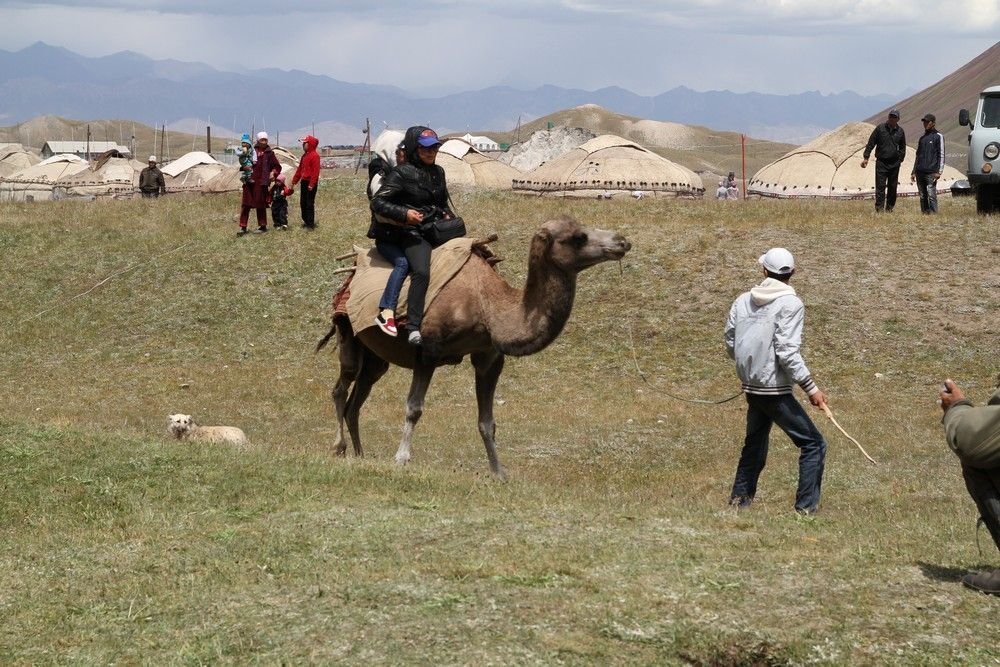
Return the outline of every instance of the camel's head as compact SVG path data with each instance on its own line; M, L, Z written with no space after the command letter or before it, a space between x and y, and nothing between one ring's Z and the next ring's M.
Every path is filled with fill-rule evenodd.
M630 242L623 236L616 232L584 227L575 220L567 216L562 216L544 223L536 234L532 244L532 255L538 254L549 262L566 270L579 271L605 261L621 259L631 248Z
M191 415L179 414L168 415L168 425L167 432L174 437L180 439L188 433L194 425Z

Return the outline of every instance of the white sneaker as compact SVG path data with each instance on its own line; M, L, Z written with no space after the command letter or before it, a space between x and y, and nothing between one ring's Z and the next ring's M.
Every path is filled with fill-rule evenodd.
M407 341L409 345L418 346L422 344L422 338L419 330L411 330L408 336Z

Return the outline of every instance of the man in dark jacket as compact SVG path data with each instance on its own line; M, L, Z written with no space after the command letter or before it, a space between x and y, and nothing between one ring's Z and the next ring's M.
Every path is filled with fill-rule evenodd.
M162 194L166 193L164 176L157 166L157 161L155 155L150 155L148 161L148 166L141 170L139 178L139 189L143 198L155 198Z
M875 150L876 163L875 174L875 211L892 211L896 201L900 166L905 157L906 149L905 134L903 129L899 124L899 111L894 109L889 112L886 123L877 125L871 134L863 154L862 168L866 168L873 149Z
M918 141L914 165L911 175L911 182L916 182L919 191L921 212L925 214L936 214L938 210L936 184L943 170L945 155L944 136L935 129L936 117L932 114L926 114L921 120L924 125L925 133Z
M968 492L974 501L981 517L998 549L1000 549L1000 377L998 387L986 406L974 407L961 390L951 379L946 380L938 401L944 411L943 422L948 444L958 457ZM1000 568L992 571L966 575L961 581L965 586L984 593L1000 595Z

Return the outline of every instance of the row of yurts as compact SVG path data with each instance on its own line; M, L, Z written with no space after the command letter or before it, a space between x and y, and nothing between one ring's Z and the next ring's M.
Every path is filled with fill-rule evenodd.
M499 190L508 189L525 194L606 198L618 194L658 197L703 197L706 188L698 174L626 139L612 135L603 135L587 140L525 173L483 154L461 139L445 140L437 160L444 169L450 186ZM748 183L747 194L765 197L862 199L874 197L872 171L861 168L861 154L874 125L859 122L846 124L789 153L759 170ZM104 156L93 164L74 155L56 155L43 161L17 145L0 152L0 201L36 201L66 198L133 197L143 164L121 157ZM169 193L219 193L236 191L241 188L237 167L221 164L205 152L191 152L161 167ZM957 170L947 165L936 187L941 194L949 193L954 182L965 177ZM293 171L298 161L294 155L281 147L275 149L285 172ZM403 133L386 129L374 144L395 144ZM905 177L899 185L899 196L916 196L916 188ZM899 172L906 176L912 169L915 152L911 147Z

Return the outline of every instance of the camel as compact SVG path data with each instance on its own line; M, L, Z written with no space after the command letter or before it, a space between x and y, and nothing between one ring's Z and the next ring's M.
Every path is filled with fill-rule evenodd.
M478 408L478 429L485 446L491 472L502 480L507 476L497 457L493 408L495 391L507 356L525 356L541 351L558 337L570 315L575 296L577 273L605 261L622 259L632 245L619 233L583 227L571 217L563 216L544 223L531 240L526 284L523 292L508 285L494 268L496 259L473 253L458 273L447 282L425 312L421 330L425 342L424 349L409 346L404 337L389 337L374 326L355 333L346 315L335 314L330 332L317 344L317 352L336 332L341 372L332 391L338 422L335 449L338 456L346 455L345 420L356 456L362 455L359 427L359 413L374 384L385 374L391 364L413 370L407 401L402 437L394 462L403 466L411 459L411 441L415 427L422 414L425 396L437 366L456 364L469 355L475 372L475 386Z

